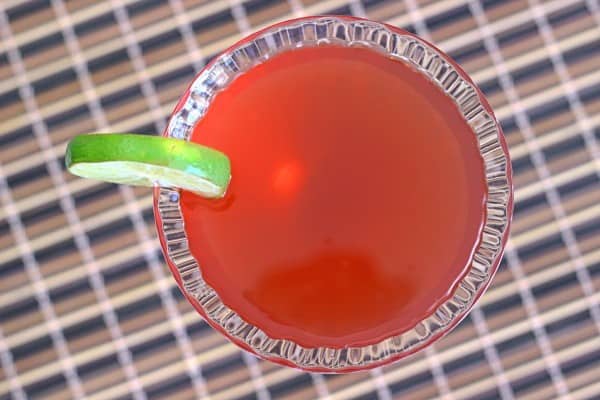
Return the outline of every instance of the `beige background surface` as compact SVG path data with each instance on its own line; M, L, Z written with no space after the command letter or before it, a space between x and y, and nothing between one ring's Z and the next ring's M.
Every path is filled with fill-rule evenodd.
M293 399L327 398L336 399L406 398L489 399L600 398L600 8L597 0L501 1L254 0L250 1L134 0L111 1L73 0L32 1L2 0L0 4L0 371L0 399L134 398ZM452 55L485 91L503 126L514 163L516 207L512 233L505 259L492 285L471 314L453 333L430 349L402 362L369 372L323 377L276 366L244 354L206 326L181 296L164 263L154 229L149 189L125 188L75 178L64 172L62 157L67 139L88 131L161 132L171 109L185 86L208 59L249 32L267 24L297 16L327 13L352 14L390 23L414 31Z

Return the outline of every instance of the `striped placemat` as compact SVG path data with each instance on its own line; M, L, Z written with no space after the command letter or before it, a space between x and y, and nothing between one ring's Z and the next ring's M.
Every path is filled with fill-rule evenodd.
M249 0L111 0L1 0L0 5L0 385L0 399L168 399L313 399L429 398L462 399L600 399L600 6L597 0L445 0ZM262 361L241 352L206 325L182 297L163 261L153 225L151 192L146 189L120 187L74 178L63 170L65 142L78 133L96 131L162 133L169 112L191 78L212 57L243 36L260 27L297 16L329 13L361 15L408 29L435 43L458 61L484 90L503 126L513 159L516 206L512 234L504 261L491 287L470 315L452 334L416 356L374 371L344 375L308 374Z

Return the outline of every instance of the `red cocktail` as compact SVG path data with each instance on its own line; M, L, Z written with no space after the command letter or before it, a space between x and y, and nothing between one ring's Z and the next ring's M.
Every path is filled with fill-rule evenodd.
M373 367L405 356L434 341L456 325L487 286L498 265L506 239L512 207L510 165L500 129L482 95L462 71L434 47L399 29L368 21L342 17L320 17L291 21L263 30L230 48L201 72L175 110L166 134L206 145L229 155L233 178L224 199L207 200L189 192L160 188L155 191L157 225L165 256L186 297L212 326L226 334L233 342L267 359L309 370L339 372Z

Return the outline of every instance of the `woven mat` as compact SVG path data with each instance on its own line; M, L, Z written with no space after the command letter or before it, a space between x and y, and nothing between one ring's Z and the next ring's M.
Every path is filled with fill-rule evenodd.
M0 5L0 399L134 398L148 399L301 399L442 398L453 399L600 399L600 8L597 0L504 1L260 0L245 1L129 0L98 2L91 0L1 0ZM489 291L458 329L426 351L401 362L369 372L346 375L307 374L259 360L240 351L208 327L182 297L164 263L154 229L150 190L123 188L72 177L63 171L64 142L78 133L96 131L162 132L171 109L185 86L206 61L250 31L297 15L352 14L398 25L432 41L461 63L486 93L503 125L514 163L516 194L514 224L505 259Z

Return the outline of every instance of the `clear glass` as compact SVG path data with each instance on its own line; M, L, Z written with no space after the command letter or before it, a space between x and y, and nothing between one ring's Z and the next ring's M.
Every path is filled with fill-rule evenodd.
M276 54L300 47L333 44L341 46L364 46L394 59L412 66L441 88L454 102L476 136L484 163L488 194L483 234L467 272L447 300L410 330L364 347L330 348L305 348L291 341L270 337L260 329L246 322L233 310L224 305L218 295L202 278L201 268L189 250L177 190L162 188L154 188L155 218L164 255L179 286L188 300L210 325L227 336L232 342L260 357L285 365L318 372L347 372L372 368L403 358L427 346L445 335L465 317L469 310L486 289L497 269L507 240L513 205L510 160L501 129L483 95L462 69L446 55L432 45L409 33L391 26L366 20L348 17L310 17L288 21L266 28L237 43L212 61L193 81L173 112L165 136L188 140L194 126L203 116L217 92L224 89L239 75Z

